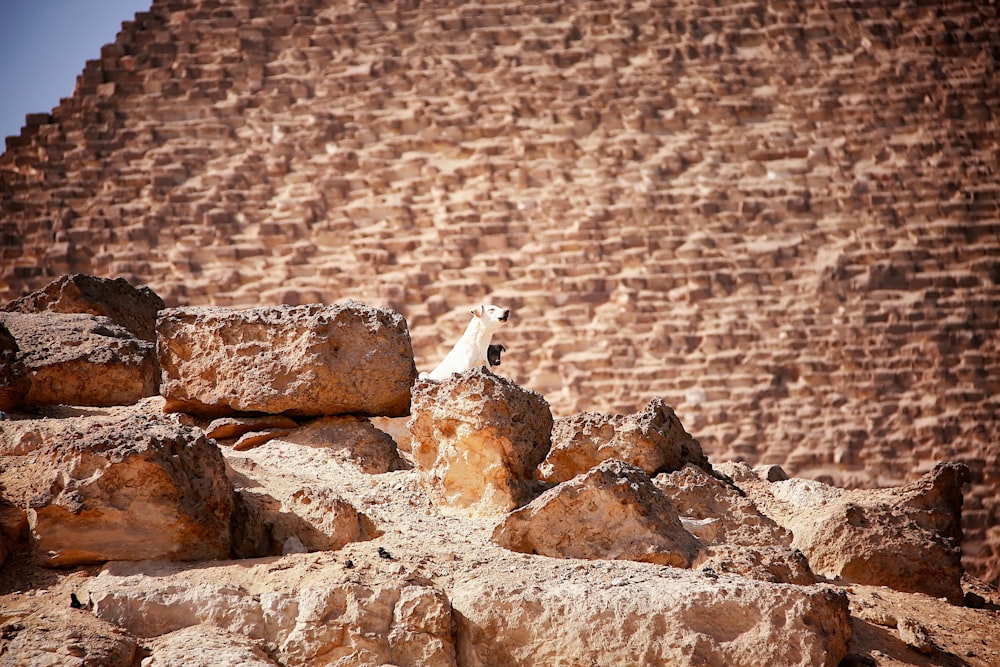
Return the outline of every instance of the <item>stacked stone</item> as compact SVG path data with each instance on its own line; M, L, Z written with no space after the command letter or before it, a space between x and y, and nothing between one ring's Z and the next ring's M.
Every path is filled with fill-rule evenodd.
M632 412L651 394L663 395L713 457L779 462L795 473L847 485L891 485L914 479L944 459L965 460L974 480L965 508L966 560L973 571L998 573L997 514L1000 371L1000 214L996 173L999 21L991 7L975 1L947 0L936 4L759 2L707 6L702 2L386 3L376 7L317 0L276 0L256 6L201 0L157 0L82 70L75 93L49 114L33 114L0 158L0 299L19 296L68 271L122 277L150 285L171 305L249 306L359 300L392 307L407 317L419 368L434 365L462 331L466 306L487 299L513 307L517 324L504 331L504 373L547 397L558 416L589 409Z

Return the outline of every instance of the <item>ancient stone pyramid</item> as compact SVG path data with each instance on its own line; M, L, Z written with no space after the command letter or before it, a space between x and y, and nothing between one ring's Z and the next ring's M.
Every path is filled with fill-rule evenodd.
M34 114L0 159L0 300L14 298L70 271L120 277L152 287L168 304L245 306L356 299L396 308L407 317L420 369L433 367L465 326L468 307L487 300L512 307L515 318L497 337L509 350L499 371L546 396L558 416L581 410L632 411L661 394L713 457L782 463L791 472L848 485L887 485L913 479L941 459L967 460L976 479L966 500L967 563L1000 576L997 487L1000 479L1000 175L1000 24L996 3L981 0L668 2L449 2L330 0L155 0L82 70L75 93L49 114Z

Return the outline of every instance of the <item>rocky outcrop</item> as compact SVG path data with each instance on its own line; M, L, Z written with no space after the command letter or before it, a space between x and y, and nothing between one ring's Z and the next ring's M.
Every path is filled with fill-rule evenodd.
M714 579L665 567L657 571L636 572L633 577L610 586L594 586L585 574L571 569L558 578L546 579L515 572L503 579L475 578L457 585L450 597L458 619L458 662L465 667L502 667L571 664L696 664L738 666L791 665L835 667L846 653L851 631L846 595L829 588L765 584L737 578Z
M333 416L319 418L301 426L289 434L285 439L292 443L308 447L324 448L346 463L357 467L368 474L380 474L404 468L406 464L401 458L392 437L374 426L368 419L354 416Z
M62 404L90 406L128 405L155 394L160 380L154 344L141 339L106 317L83 314L45 313L0 313L0 321L15 339L19 350L16 356L30 382L30 386L21 402L25 405L49 405Z
M421 380L414 386L410 421L412 457L421 470L428 492L442 508L483 515L502 514L528 502L535 492L534 473L548 451L552 420L548 404L541 395L522 388L510 380L482 368L455 375L445 381Z
M22 403L30 388L30 380L27 376L23 363L19 360L18 355L19 348L16 340L11 334L5 325L0 320L0 412L9 410Z
M639 412L632 415L609 415L587 412L555 420L552 431L552 446L538 473L540 480L549 483L562 482L587 471L608 458L618 459L641 469L650 475L679 469L689 462L710 471L710 465L697 440L685 431L673 409L656 396Z
M321 305L261 308L242 311L220 308L183 308L163 310L157 325L158 354L163 376L160 392L167 399L166 410L217 415L242 412L286 413L290 415L331 415L355 413L367 415L402 416L409 413L410 389L416 374L406 322L397 313L352 302L325 307Z
M682 525L674 506L660 492L644 472L620 461L610 459L582 474L547 491L524 507L509 513L493 532L493 540L502 546L519 552L563 558L606 559L622 559L681 567L688 567L698 549L698 542Z
M0 422L6 453L0 459L0 479L3 497L27 512L31 552L43 563L63 567L114 560L170 559L191 561L227 558L230 554L230 520L233 509L233 488L226 475L226 466L217 448L199 432L167 421L130 415L125 417L90 416L64 420L33 420L27 425L14 421Z
M960 545L961 487L968 475L965 464L940 464L917 482L903 487L877 490L844 490L818 482L796 478L770 483L764 481L744 464L729 464L721 466L762 510L794 535L792 546L802 550L816 574L856 583L887 586L894 589L944 597L957 604L962 602Z
M148 287L135 288L123 278L111 279L83 274L64 275L37 291L17 299L1 307L1 312L38 313L46 312L61 313L80 313L106 317L144 341L155 342L155 325L158 311L165 307L162 299Z

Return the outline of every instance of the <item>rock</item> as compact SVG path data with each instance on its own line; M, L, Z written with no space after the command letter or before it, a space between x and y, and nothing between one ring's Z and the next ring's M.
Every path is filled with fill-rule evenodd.
M376 428L367 418L348 416L337 416L335 417L322 417L300 427L283 439L289 442L303 446L323 448L336 453L338 459L355 466L369 474L379 474L406 468L405 462L400 458L393 437Z
M556 420L553 425L551 449L538 471L539 479L550 484L565 481L592 468L602 461L613 458L626 462L643 470L649 475L680 469L686 463L692 463L707 470L711 467L698 442L685 431L672 408L657 397L651 400L641 412L626 416L586 412Z
M448 510L484 515L502 514L527 502L534 494L534 471L548 451L552 420L548 404L543 397L483 368L477 368L441 381L419 380L414 387L411 422L411 450L416 466L422 470L424 484L435 503Z
M298 490L282 502L280 510L269 517L265 514L265 523L269 525L274 542L284 545L291 538L297 539L307 551L337 550L349 543L371 539L375 535L369 532L369 522L348 502L327 489L308 487Z
M240 436L233 445L234 451L245 451L261 445L275 438L288 435L291 431L280 429L269 429L262 431L253 431L247 432Z
M753 471L764 481L770 482L783 481L789 479L788 475L780 465L774 464L764 464L753 467Z
M23 402L30 389L31 382L27 375L26 370L18 355L19 348L16 340L4 324L0 320L0 412L12 410Z
M927 655L931 654L935 651L935 647L928 635L926 628L912 618L904 617L897 620L897 632L901 641L921 653Z
M281 415L267 415L259 417L226 417L213 420L205 430L206 436L218 440L232 438L237 438L251 431L274 429L281 429L290 430L298 427L298 422L288 417Z
M54 600L54 595L34 595L30 597L19 595L6 597L0 610L0 665L6 667L55 665L77 667L134 667L138 646L135 638L106 621L96 618L87 611L71 608L69 596Z
M493 541L513 551L562 558L606 559L623 559L681 567L688 567L699 546L697 540L684 529L673 506L642 470L611 458L589 471L547 491L524 507L509 514L494 530Z
M154 345L137 337L105 317L83 314L44 313L40 314L0 313L0 320L14 337L20 350L17 355L30 379L30 387L22 403L26 405L45 405L60 404L84 406L128 405L157 393L159 374Z
M163 300L148 287L134 287L123 278L111 279L84 274L64 275L37 291L15 300L2 307L0 311L24 313L80 313L106 317L129 331L135 336L151 343L155 342L155 325L158 311L165 307Z
M765 581L806 585L817 582L803 553L791 547L792 535L758 510L755 504L734 486L719 479L698 467L688 463L682 470L658 475L653 480L658 489L668 498L681 516L681 521L713 521L710 534L698 535L703 545L691 566L701 569L710 569L718 573L735 574Z
M190 570L138 568L122 563L108 564L99 576L88 580L88 594L94 602L94 614L140 637L159 637L184 630L183 637L235 638L242 647L265 644L276 663L287 665L335 664L342 667L391 664L416 667L456 667L450 602L444 593L429 582L373 574L363 583L350 579L341 566L329 562L318 564L315 556L300 554L283 557L280 561L243 565L223 564L216 568L209 583Z
M240 311L218 307L169 309L162 311L157 326L159 362L163 370L161 393L166 399L165 410L217 415L245 412L283 413L301 416L347 414L402 416L409 413L410 388L417 374L405 320L398 313L353 302L335 305L277 306Z
M818 482L795 478L771 483L764 482L744 464L728 464L721 468L766 513L794 535L792 546L803 550L814 573L855 583L886 586L897 590L945 597L954 604L962 603L960 548L961 486L969 475L964 464L942 463L918 481L903 487L873 490L844 490Z
M181 629L150 640L147 645L149 657L142 659L141 667L171 667L175 665L184 665L188 667L279 667L279 663L272 661L256 642L209 625L199 625Z
M141 415L30 420L32 426L22 430L35 445L25 454L0 457L0 481L5 499L26 508L32 553L46 565L64 567L114 560L170 559L179 560L201 560L230 557L230 520L233 509L233 488L226 476L225 463L217 447L196 430Z
M736 577L711 579L682 570L663 569L660 576L645 574L611 587L574 570L555 578L538 577L537 570L513 572L502 577L480 576L458 583L450 595L458 626L458 663L468 667L503 667L545 665L726 665L731 667L769 665L836 666L845 655L851 631L846 594L820 586L802 587L763 583Z

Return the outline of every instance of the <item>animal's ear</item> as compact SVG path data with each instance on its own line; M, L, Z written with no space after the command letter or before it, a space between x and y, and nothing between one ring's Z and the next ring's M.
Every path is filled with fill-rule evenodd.
M484 305L480 305L471 311L472 315L478 318L482 317L484 313Z

